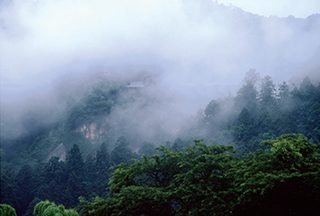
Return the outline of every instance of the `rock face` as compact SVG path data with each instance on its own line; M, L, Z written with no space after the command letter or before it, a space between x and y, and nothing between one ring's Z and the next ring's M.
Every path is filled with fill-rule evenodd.
M66 159L67 150L63 143L59 144L53 151L52 150L48 157L47 160L51 160L49 159L53 157L58 157L60 161L65 161Z
M105 133L104 129L97 124L98 123L92 122L91 123L87 123L80 126L76 131L80 133L87 139L92 143L97 143L104 134Z

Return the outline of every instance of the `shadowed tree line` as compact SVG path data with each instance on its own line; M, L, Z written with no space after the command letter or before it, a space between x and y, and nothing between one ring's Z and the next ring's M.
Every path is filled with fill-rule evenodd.
M29 165L25 165L16 173L8 166L3 166L1 170L1 202L11 204L17 211L18 215L32 215L32 210L34 206L38 201L46 199L58 203L62 203L68 207L73 207L77 205L79 196L89 197L95 195L104 195L108 192L106 190L107 180L111 174L114 166L122 162L132 160L136 156L129 147L129 143L122 137L116 142L114 150L109 152L105 143L102 143L94 156L89 155L85 161L78 146L74 145L68 153L65 162L56 157L52 157L48 162L40 165L33 168Z
M157 154L145 156L130 163L123 163L117 166L109 181L108 188L109 192L106 196L87 199L81 198L76 211L51 202L38 200L33 208L33 214L37 216L46 215L82 215L86 216L119 215L318 215L318 205L320 201L320 164L319 145L314 145L304 136L300 134L287 134L271 140L262 141L265 149L239 157L234 147L222 145L206 145L199 141L195 141L195 144L180 151L176 151L171 148L162 146L157 149ZM1 207L1 211L15 211L11 209Z

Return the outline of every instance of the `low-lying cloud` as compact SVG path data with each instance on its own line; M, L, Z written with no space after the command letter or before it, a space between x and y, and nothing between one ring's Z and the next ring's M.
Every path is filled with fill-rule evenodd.
M176 128L183 124L212 98L232 94L239 85L246 71L253 67L262 74L269 74L277 81L290 79L304 69L306 63L318 66L314 56L320 46L320 18L317 14L305 19L268 17L260 17L243 11L234 7L227 7L208 0L197 1L193 0L138 0L134 1L126 0L113 1L109 0L5 0L0 2L0 60L1 82L1 116L7 121L15 122L14 127L18 128L20 119L32 110L52 114L48 119L56 119L54 113L59 113L65 106L62 95L72 91L72 86L81 86L88 82L88 78L104 72L109 80L134 80L141 71L149 73L155 78L152 90L146 89L148 96L159 101L157 109L161 110L161 114L149 107L134 116L148 119L144 123L151 131L153 124L157 129L161 123L165 129L166 120ZM155 115L163 115L167 113L161 121ZM176 133L176 129L170 128L169 133ZM116 116L121 116L121 109Z

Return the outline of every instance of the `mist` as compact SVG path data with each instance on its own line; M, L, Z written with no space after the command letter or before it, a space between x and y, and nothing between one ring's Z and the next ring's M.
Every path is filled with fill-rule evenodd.
M140 96L141 100L136 101L129 106L120 106L114 109L108 120L115 126L122 121L127 124L127 128L123 128L127 133L141 137L140 141L145 140L152 141L165 135L170 138L177 137L186 125L191 124L198 111L206 106L211 99L224 97L235 94L248 70L253 68L263 75L271 75L276 82L287 80L293 80L309 74L312 79L318 79L320 41L320 14L315 14L304 19L291 16L287 18L267 17L252 14L235 7L222 5L209 0L170 0L155 1L139 0L135 1L125 0L114 1L102 0L40 0L36 1L26 0L0 1L0 61L1 83L1 135L6 136L5 127L15 128L10 136L20 136L26 128L21 123L23 118L31 113L36 113L40 122L44 124L54 122L66 110L68 94L75 98L81 98L85 93L85 88L101 78L114 83L125 83L140 80L141 73L152 77L152 85L145 86ZM153 101L145 106L144 101Z

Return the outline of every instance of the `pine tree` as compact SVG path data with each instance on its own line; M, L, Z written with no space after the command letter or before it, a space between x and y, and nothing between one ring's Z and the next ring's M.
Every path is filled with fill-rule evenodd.
M111 164L109 152L107 150L107 146L105 142L103 142L100 147L96 154L96 168L95 166L96 172L96 184L97 194L101 195L105 195L109 176L109 169Z
M29 204L33 199L35 192L36 185L35 184L35 177L32 168L28 165L24 165L20 170L16 176L15 181L16 185L15 190L16 188L15 194L17 203L16 203L15 207L17 211L18 215L22 215L26 210Z
M286 105L288 102L290 96L290 92L289 87L286 82L283 82L279 87L278 93L278 97L279 105L282 106Z
M261 105L263 108L268 110L274 107L275 105L275 86L270 76L267 76L262 79L260 92L259 93L259 98Z
M96 162L96 158L90 154L86 157L85 164L85 187L86 195L83 196L88 197L90 197L89 196L98 192L97 187L97 181Z
M16 184L15 183L15 174L13 170L9 167L1 166L0 178L1 184L0 183L1 188L0 193L0 203L7 203L13 205L15 202L16 197L14 193Z
M84 162L78 145L75 144L69 152L68 152L66 160L66 168L68 172L74 172L77 176L82 177L84 176Z
M68 173L68 176L66 184L66 194L68 202L64 204L68 206L72 207L76 205L78 201L78 198L83 195L86 194L84 185L85 173L84 175L85 168L81 153L79 148L78 145L73 145L72 149L68 152L66 160L66 169Z
M103 142L100 147L96 154L96 167L98 175L104 176L108 176L107 175L110 165L110 156L107 150L107 146L105 142Z
M155 148L155 145L151 143L147 142L144 142L141 146L138 152L140 156L145 155L151 155L156 153L157 152Z
M115 145L115 148L112 150L111 155L112 162L117 165L118 164L129 161L131 159L135 156L129 147L129 143L124 137L120 137L117 141Z
M258 93L256 88L256 84L259 78L259 75L253 70L251 70L246 74L245 83L239 90L235 99L235 109L239 109L239 113L243 108L245 108L250 112L255 115L257 111L257 106L258 102L257 97Z
M65 190L65 182L67 181L68 173L66 170L66 168L65 164L62 160L61 162L58 157L52 157L44 166L41 172L40 179L41 179L41 183L37 191L37 196L41 199L48 199L57 202L61 203L66 201ZM54 188L54 190L51 189Z

